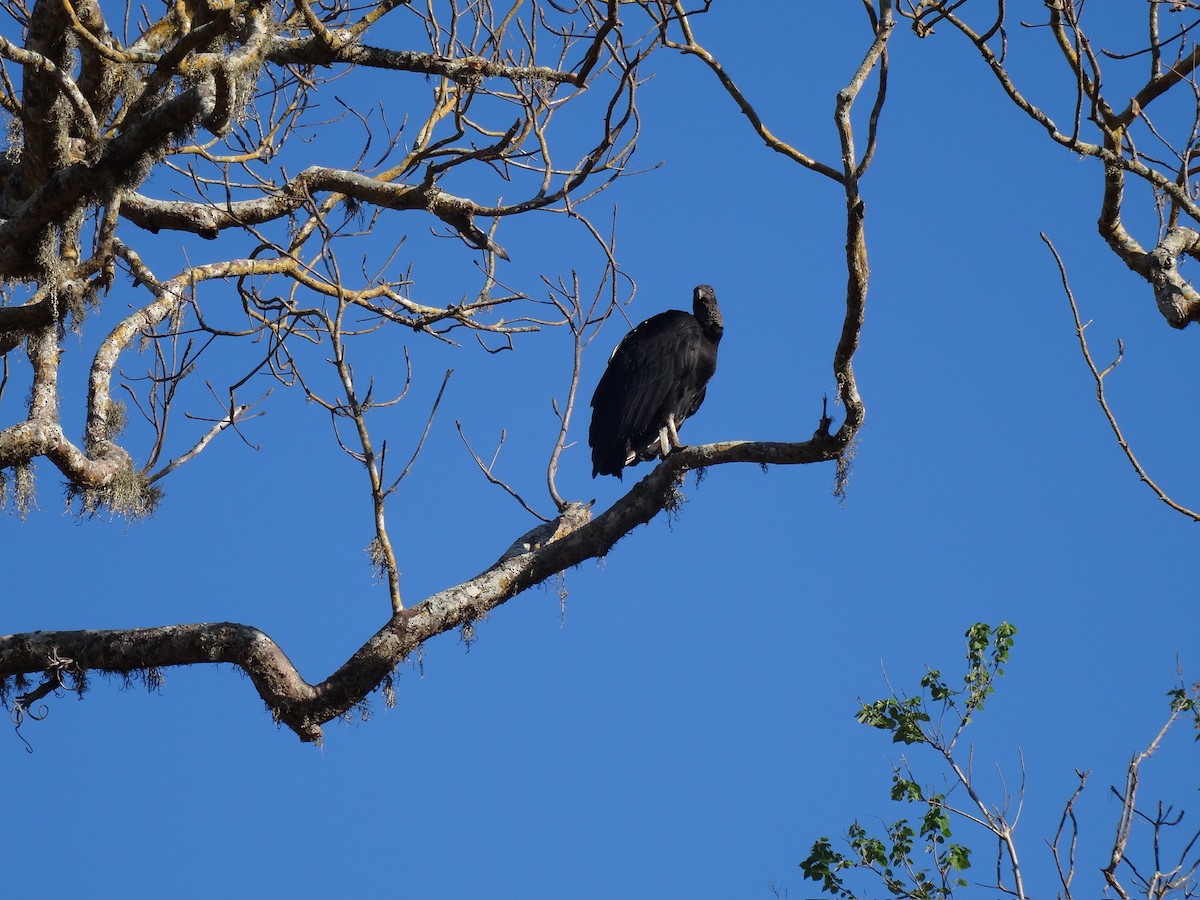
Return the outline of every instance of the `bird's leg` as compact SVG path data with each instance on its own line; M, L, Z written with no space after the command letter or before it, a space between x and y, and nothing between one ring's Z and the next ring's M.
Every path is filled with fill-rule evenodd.
M672 448L670 443L671 435L675 430L671 418L668 418L668 424L659 430L658 442L661 456L664 458L669 454Z
M666 429L672 448L681 448L684 446L679 437L677 428L674 419L674 415L668 416Z

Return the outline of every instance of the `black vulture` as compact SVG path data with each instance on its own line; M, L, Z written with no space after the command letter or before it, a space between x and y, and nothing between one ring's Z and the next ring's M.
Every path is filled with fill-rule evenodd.
M666 455L681 444L677 430L703 403L707 384L716 369L718 345L723 335L723 320L712 286L701 284L694 289L693 314L678 310L663 311L636 326L616 347L591 401L592 417L589 433L594 477L601 474L621 477L624 466Z

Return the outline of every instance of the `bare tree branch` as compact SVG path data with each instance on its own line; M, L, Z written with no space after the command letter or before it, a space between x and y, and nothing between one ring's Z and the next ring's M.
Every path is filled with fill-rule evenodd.
M1104 379L1121 361L1124 347L1118 342L1118 356L1103 372L1096 365L1090 351L1085 334L1086 326L1082 321L1072 290L1068 281L1063 261L1050 239L1043 233L1041 237L1051 251L1058 266L1064 292L1071 308L1082 355L1096 385L1096 398L1120 447L1141 481L1147 485L1160 500L1176 511L1195 521L1200 521L1200 513L1195 512L1175 502L1151 479L1130 448L1107 401L1104 386Z
M427 640L472 621L538 583L588 559L603 557L623 536L656 516L673 501L679 478L689 470L734 462L805 464L834 459L839 447L831 438L818 438L802 443L729 442L684 448L671 455L603 514L592 520L589 507L574 503L557 518L524 534L493 564L468 581L438 593L413 606L397 611L345 664L319 684L307 683L279 646L255 627L230 623L203 623L114 631L44 631L0 637L0 676L46 672L53 657L68 656L95 672L124 672L205 663L232 663L245 671L275 718L307 742L321 739L321 725L344 714L380 684L400 662Z
M1045 129L1052 141L1082 156L1097 158L1102 168L1098 229L1112 251L1134 272L1151 285L1158 308L1170 327L1183 328L1200 319L1200 293L1180 274L1177 263L1181 253L1200 258L1200 239L1195 229L1176 225L1182 213L1200 228L1200 209L1189 181L1200 144L1195 122L1200 116L1200 94L1195 89L1194 74L1200 63L1200 47L1188 36L1196 21L1185 26L1179 34L1181 46L1173 64L1163 67L1164 41L1158 27L1158 4L1149 2L1145 50L1151 61L1148 78L1126 99L1115 100L1106 94L1099 58L1083 26L1082 0L1056 0L1046 3L1046 24L1072 79L1075 97L1070 133L1060 129L1050 115L1019 89L1000 54L990 44L998 33L1006 41L1005 4L999 2L997 16L986 32L980 33L965 18L971 6L967 0L922 0L900 13L911 20L917 36L928 37L935 23L948 22L974 46L1012 103ZM1123 224L1126 176L1134 176L1170 203L1170 226L1152 242L1138 241ZM1182 86L1196 113L1181 146L1171 147L1151 117L1152 108ZM1164 162L1137 148L1144 135L1166 146L1174 159ZM1102 55L1119 62L1133 59L1137 54L1102 51ZM1097 132L1096 140L1085 140L1082 135L1089 126ZM1147 252L1144 244L1156 244Z

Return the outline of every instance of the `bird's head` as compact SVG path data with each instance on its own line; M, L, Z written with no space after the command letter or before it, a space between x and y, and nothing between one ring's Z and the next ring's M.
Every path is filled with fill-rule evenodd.
M719 341L723 331L723 319L714 290L710 285L700 284L694 288L693 302L694 314L709 338L715 342Z

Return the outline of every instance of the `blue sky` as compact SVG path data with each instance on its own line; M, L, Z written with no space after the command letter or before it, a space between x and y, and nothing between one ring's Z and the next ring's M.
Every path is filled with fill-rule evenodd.
M1107 251L1094 226L1100 198L1097 166L1057 148L1005 101L981 64L949 30L921 43L901 28L892 43L892 80L877 160L864 184L872 274L866 329L856 366L868 412L845 505L832 496L832 466L714 468L674 520L661 517L563 579L521 595L480 623L469 648L451 634L427 644L421 668L402 667L396 709L376 700L370 722L330 725L319 750L274 726L248 681L230 667L169 671L159 693L96 678L84 699L56 698L45 718L0 741L6 779L7 890L14 896L324 896L368 893L417 898L768 897L772 880L795 897L817 896L796 867L815 838L904 813L886 800L898 748L853 721L856 703L917 682L928 663L958 673L964 631L972 622L1009 620L1020 628L1009 674L976 726L975 769L992 790L997 765L1013 785L1023 756L1028 796L1019 831L1031 894L1056 891L1046 846L1079 768L1095 772L1078 809L1085 824L1078 890L1094 896L1119 806L1106 790L1161 726L1178 665L1195 680L1195 526L1161 505L1128 468L1096 406L1052 259L1037 235L1044 230L1062 251L1099 360L1124 339L1126 358L1107 386L1127 436L1153 476L1182 503L1200 504L1192 447L1200 437L1195 333L1169 330L1146 287ZM149 523L63 516L56 474L41 466L37 510L3 519L4 632L236 620L269 632L311 682L325 678L385 620L388 599L365 563L371 513L359 470L335 449L319 412L277 392L246 433L259 451L227 435L168 480L166 501ZM714 284L727 319L719 370L684 440L805 439L816 427L842 311L844 226L838 189L763 149L699 63L660 55L642 97L641 163L663 167L620 183L594 209L619 203L620 259L640 285L630 318L687 305L694 283ZM413 393L385 422L396 447L412 447L447 366L456 368L426 450L389 509L409 603L487 567L533 521L476 471L453 428L458 418L481 452L507 428L500 473L545 509L544 467L570 362L565 337L547 333L504 355L415 345ZM722 5L696 28L780 135L824 160L834 158L833 99L867 42L858 4L785 4L770 26ZM515 279L571 269L577 242L549 215L501 234ZM1188 807L1196 789L1193 735L1182 725L1144 771L1143 797ZM1033 96L1061 115L1067 89L1045 32L1013 30L1013 64ZM623 491L616 479L591 480L581 416L560 467L563 493L607 506ZM413 262L432 294L472 281L470 254L450 246ZM614 321L589 351L583 381L585 402L624 326ZM368 239L389 250L399 230L429 225L389 213ZM163 269L181 258L178 235L158 237ZM1130 217L1144 242L1155 233L1148 205ZM963 824L987 879L991 847ZM385 375L400 351L389 346L374 361ZM937 771L917 750L907 754L919 774ZM83 356L96 334L65 342Z

